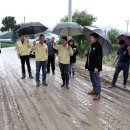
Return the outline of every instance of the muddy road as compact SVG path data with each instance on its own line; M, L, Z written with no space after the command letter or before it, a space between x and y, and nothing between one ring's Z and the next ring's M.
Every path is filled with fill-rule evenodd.
M86 93L91 89L91 84L86 70L77 70L76 77L75 79L70 79L70 89L68 90L60 88L61 82L60 75L58 66L56 69L56 75L54 76L50 74L47 77L48 87L44 87L36 88L34 79L32 80L27 77L26 79L22 80L20 79L21 75L20 61L17 57L16 52L14 48L10 48L6 49L3 49L0 55L0 130L130 130L130 92L117 88L113 89L109 89L111 76L110 77L106 74L107 78L103 78L103 86L102 97L100 101L93 101L93 98ZM35 60L31 58L31 64L33 72L33 76L35 73Z

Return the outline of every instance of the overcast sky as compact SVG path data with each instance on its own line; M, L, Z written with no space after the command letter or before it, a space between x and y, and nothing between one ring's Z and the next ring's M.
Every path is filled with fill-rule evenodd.
M18 23L22 23L25 15L26 18L26 22L37 21L39 21L45 25L49 27L51 27L55 25L59 22L61 18L68 14L68 0L1 0L0 3L1 7L0 8L0 22L4 16L15 16ZM85 9L89 12L87 13L93 14L96 18L97 16L97 22L93 24L99 26L110 26L124 30L126 30L126 24L125 19L126 21L129 17L130 19L130 1L128 0L72 0L73 2L73 12L76 10L85 10Z

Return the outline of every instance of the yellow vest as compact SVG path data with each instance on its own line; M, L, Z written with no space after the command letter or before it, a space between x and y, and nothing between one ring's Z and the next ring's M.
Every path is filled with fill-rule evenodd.
M53 45L54 48L58 50L58 57L59 63L66 64L70 64L70 56L74 55L73 54L73 51L71 47L69 48L65 47L62 45L55 45L57 44Z
M35 45L32 47L33 52L34 51L35 51L35 55L36 61L47 61L48 59L48 47L45 43L41 44L39 43Z
M16 49L18 54L20 54L20 56L24 56L29 55L29 49L31 48L31 44L28 44L30 43L26 40L25 39L23 44L21 41L22 40L18 40L16 43Z

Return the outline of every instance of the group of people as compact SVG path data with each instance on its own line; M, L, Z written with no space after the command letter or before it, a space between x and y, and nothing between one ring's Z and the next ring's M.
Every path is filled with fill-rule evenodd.
M26 62L29 75L29 78L33 78L30 65L29 54L29 50L35 51L36 67L36 86L38 87L41 85L40 80L40 71L42 67L42 83L45 87L46 86L48 85L46 81L46 74L51 72L50 71L50 65L52 70L52 74L55 75L55 59L57 54L58 54L59 66L61 74L62 82L63 82L61 86L61 87L65 87L69 90L69 79L70 77L74 78L75 76L75 70L76 56L78 53L78 51L75 45L75 43L72 39L68 41L67 37L62 37L61 40L61 45L56 44L55 42L55 38L52 37L51 39L46 41L46 44L44 35L41 34L39 37L39 43L33 43L33 45L29 44L29 43L24 37L24 35L20 34L19 35L19 39L16 44L16 49L21 61L22 75L21 79L22 78L23 80L26 76L25 65ZM85 68L88 69L93 88L92 91L88 92L89 95L94 95L94 100L99 100L100 98L101 90L101 86L100 73L102 70L102 64L103 54L102 47L98 41L99 37L99 35L95 33L92 33L90 38L91 44L91 46L89 50L85 52L87 59L86 63ZM126 86L128 77L129 69L130 48L125 43L122 39L119 43L120 47L117 54L118 54L118 60L111 87L115 87L115 84L117 80L119 74L121 70L123 70L124 78L124 86Z
M48 85L46 81L46 74L49 73L50 73L50 67L51 65L52 73L54 76L55 74L55 61L56 55L58 52L59 65L61 73L61 75L63 83L61 86L62 87L66 86L67 89L69 89L69 78L72 77L74 78L75 77L75 73L74 68L75 68L76 56L78 53L78 51L73 40L72 39L68 41L67 38L68 37L62 37L61 40L62 45L58 45L55 43L55 39L53 36L50 40L48 39L45 43L45 39L44 35L41 34L39 37L39 43L34 42L33 45L29 44L29 43L24 37L24 35L20 34L19 35L19 39L16 44L16 49L21 61L22 75L21 79L23 79L26 77L25 64L26 62L29 75L29 78L33 78L30 65L29 52L30 50L35 51L36 67L36 86L39 87L40 85L40 71L42 67L42 84L46 86Z

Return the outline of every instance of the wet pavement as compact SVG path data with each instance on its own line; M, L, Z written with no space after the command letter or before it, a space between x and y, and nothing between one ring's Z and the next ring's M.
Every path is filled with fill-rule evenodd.
M17 56L14 48L9 48L7 49L3 49L0 55L0 130L130 130L130 92L124 89L120 89L121 87L113 89L107 89L110 85L111 79L111 74L109 71L102 74L102 83L103 87L102 96L100 101L93 101L93 98L86 93L91 89L91 85L88 74L86 70L77 69L76 78L74 79L70 79L70 89L68 90L59 86L62 84L58 66L56 69L56 75L54 76L51 74L47 75L48 87L41 86L38 88L35 87L35 80L27 78L23 80L20 79L21 75L20 61ZM31 58L31 63L33 74L35 74L35 60Z

